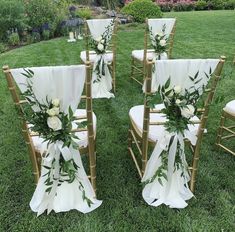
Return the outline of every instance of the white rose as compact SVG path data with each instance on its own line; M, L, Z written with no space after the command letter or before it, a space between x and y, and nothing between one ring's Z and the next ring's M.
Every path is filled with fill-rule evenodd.
M47 123L48 127L55 131L61 130L62 128L62 124L61 120L57 117L55 116L51 116L53 117L48 117L47 119Z
M102 40L102 37L100 36L95 39L98 43L99 42Z
M101 53L104 49L104 48L103 44L99 43L97 47L100 52L101 50Z
M176 99L175 103L178 105L182 102L180 99Z
M178 94L181 92L181 87L179 85L174 87L174 91L177 95Z
M166 46L166 41L167 40L163 39L161 40L160 40L159 44L162 46Z
M54 107L52 108L47 110L47 114L50 116L54 116L59 115L59 107Z
M54 99L53 98L52 103L55 107L58 107L60 103L60 100L58 99Z
M190 105L187 105L181 109L181 115L186 118L191 118L194 114L195 110L194 106Z

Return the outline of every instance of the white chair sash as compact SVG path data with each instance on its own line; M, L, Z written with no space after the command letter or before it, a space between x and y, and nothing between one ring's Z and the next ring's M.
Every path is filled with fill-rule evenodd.
M163 18L161 19L148 19L148 24L149 30L152 30L153 36L158 33L162 33L163 26L165 25L165 34L167 39L170 35L174 26L176 19L174 18ZM150 37L152 44L154 44L153 39L151 34L150 33Z
M110 72L108 66L108 59L107 54L97 54L94 64L92 78L92 98L109 98L114 97L114 94L110 93L110 92L112 88L112 80ZM108 26L112 24L113 20L114 19L94 19L92 20L87 20L87 22L92 38L95 39L99 38L106 30ZM100 62L99 69L101 73L102 67L104 67L104 73L100 76L102 76L100 80L101 81L96 81L97 79L97 75L95 71L97 65L100 60ZM114 26L112 25L110 32L107 36L107 42L111 41Z
M31 209L39 215L43 213L46 209L48 214L53 210L56 212L68 211L74 209L84 213L88 213L101 205L102 201L96 200L94 191L84 169L78 149L73 149L73 147L62 147L63 143L60 141L48 144L46 142L42 143L40 150L41 154L45 152L49 155L42 158L42 166L40 179L30 203ZM86 69L84 65L77 65L75 66L40 67L30 68L34 73L34 77L31 79L34 93L36 97L41 103L46 102L46 99L51 100L55 98L60 99L61 105L60 103L61 110L67 113L70 106L74 112L80 101L85 81L86 73ZM47 177L43 175L49 171L44 166L52 167L51 166L53 158L56 160L54 169L53 170L53 175L58 177L59 169L59 159L61 153L65 160L73 159L77 166L79 167L76 174L80 181L76 179L70 184L64 181L60 186L57 186L58 182L54 181L50 194L46 193L45 191L47 187L44 183ZM23 69L12 69L11 72L21 92L25 92L27 83L27 78L20 73L25 73ZM79 181L81 182L84 188L86 195L93 203L89 208L88 204L83 199L82 191L79 189Z
M142 195L144 199L149 205L156 206L161 204L165 204L172 208L183 208L187 206L186 200L189 200L193 195L187 184L190 179L187 167L187 164L184 151L184 139L187 138L195 146L197 139L196 135L187 130L185 130L183 134L174 132L170 133L165 130L160 137L161 138L157 143L149 160L148 160L145 172L141 182L151 179L162 163L161 156L162 152L169 149L168 158L168 165L166 173L168 180L162 179L162 186L159 182L157 178L152 182L146 185L143 190ZM157 60L155 63L155 71L153 74L153 85L155 90L160 86L164 85L170 77L171 81L170 87L179 86L190 91L190 88L193 84L188 75L194 77L199 70L198 79L202 79L202 81L198 83L196 87L202 87L202 85L206 85L209 80L206 76L205 73L209 74L210 68L211 70L212 74L220 60L216 59L195 59L193 60ZM183 170L175 168L175 161L177 149L177 144L179 145L182 151L181 159L184 166ZM171 138L173 138L172 144L170 142Z

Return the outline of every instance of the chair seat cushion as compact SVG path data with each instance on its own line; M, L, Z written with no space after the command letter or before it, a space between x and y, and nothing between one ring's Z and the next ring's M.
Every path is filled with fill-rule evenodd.
M133 107L132 107L129 112L129 114L132 124L135 124L133 125L138 131L136 132L140 134L141 135L142 135L143 127L144 106L145 105L138 105ZM165 129L163 125L155 126L157 125L150 125L149 128L149 139L151 142L155 142L160 139L161 136ZM161 113L150 113L150 122L165 122L166 120L165 114ZM193 125L188 125L190 132L191 132L196 135L198 130L199 125L197 124ZM160 110L164 108L164 104L158 104L154 106L156 110ZM195 116L191 119L194 120L198 120L198 117Z
M225 111L230 114L234 115L235 117L235 100L231 100L233 101L228 102L225 107L224 110Z
M144 50L133 50L132 53L132 57L136 58L138 60L143 61L144 57ZM154 54L154 50L152 49L148 49L147 52L147 59L152 59ZM167 55L166 53L162 53L161 55L161 59L163 60L167 59Z
M81 148L83 147L87 147L88 145L88 133L87 131L84 131L80 132L76 132L75 135L80 139L74 139L74 140ZM32 140L36 150L40 151L42 153L46 151L46 143L42 141L44 140L44 139L38 136L32 136ZM74 116L86 116L86 110L84 109L77 109L75 112ZM93 120L94 130L94 134L96 134L96 116L93 112ZM77 122L81 122L86 120L84 119L80 119L82 120L77 120L76 123L74 121L73 124L73 129L76 129L77 127ZM30 128L30 125L29 126Z
M95 51L89 51L89 58L90 62L94 63L95 59L96 59L96 55ZM108 51L110 50L106 51L107 55L106 53L107 60L108 62L112 62L113 60L113 55L112 51ZM82 51L80 54L81 61L82 60L85 64L86 60L86 51Z

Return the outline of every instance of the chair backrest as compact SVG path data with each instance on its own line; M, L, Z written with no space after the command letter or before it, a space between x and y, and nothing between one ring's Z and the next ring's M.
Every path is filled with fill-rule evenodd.
M143 140L142 149L143 147L143 153L147 156L148 146L148 142L149 126L154 126L164 125L164 122L150 122L150 113L160 113L160 111L150 109L148 102L149 100L149 96L156 92L157 87L164 85L170 76L171 82L171 86L181 85L183 90L185 87L187 90L190 86L190 80L189 75L194 76L199 70L198 77L200 79L205 77L200 84L207 85L207 87L204 92L205 96L204 106L200 109L198 108L196 114L200 114L200 120L192 122L194 124L199 124L199 127L197 135L197 141L194 152L194 158L199 156L199 151L204 131L206 124L208 118L209 108L212 102L216 87L218 83L225 60L225 57L221 57L221 59L199 59L177 60L158 60L155 62L147 61L147 70L145 88L144 115L143 128L143 132L142 136ZM209 73L211 69L212 74L210 80L206 77L205 73ZM153 74L153 64L155 67L155 71ZM152 85L155 85L154 92L152 86ZM146 162L147 158L145 156Z
M89 40L91 38L96 39L102 35L106 30L108 26L112 24L112 33L110 34L109 41L110 39L109 45L108 47L112 50L113 54L113 59L115 59L116 55L116 46L117 26L117 20L115 19L92 19L90 20L86 20L85 25L85 33L86 53L86 60L89 61L89 49L90 51Z
M89 154L94 152L94 134L93 121L92 108L91 85L91 66L89 62L85 65L63 66L39 67L26 68L33 71L34 75L32 79L34 93L39 101L45 102L47 96L49 99L55 98L59 98L61 102L61 109L67 113L69 105L75 111L81 99L86 99L86 114L84 117L75 119L82 119L87 120L88 124L86 129L88 132L88 144ZM22 124L22 129L25 140L30 152L30 157L33 167L34 174L36 183L38 181L40 174L40 167L37 161L36 151L31 136L34 136L34 132L30 131L27 123L24 118L24 109L23 105L28 102L20 96L18 89L23 93L26 89L27 78L21 73L25 73L23 68L15 69L11 69L7 66L3 66L3 71L5 74L8 86L14 102L18 110L23 123ZM85 96L81 95L85 85Z
M146 61L147 55L147 49L149 48L149 44L148 43L150 37L151 42L152 44L152 35L150 32L151 30L154 36L157 33L161 33L164 27L165 29L165 33L166 37L168 40L169 46L167 52L168 57L170 60L172 53L173 44L174 40L174 37L176 25L176 18L163 18L159 19L146 19L146 26L144 40L144 61Z

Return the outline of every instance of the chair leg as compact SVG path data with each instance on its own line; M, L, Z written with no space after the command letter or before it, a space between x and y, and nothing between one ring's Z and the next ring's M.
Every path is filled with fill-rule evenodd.
M134 74L134 66L135 64L133 56L131 59L131 71L130 78L133 78Z
M113 88L114 93L116 93L116 66L115 62L113 62L112 67L112 74Z
M221 144L221 140L223 133L223 129L225 122L225 116L223 111L222 113L220 123L220 125L218 131L216 143L216 145L220 148L218 145Z

